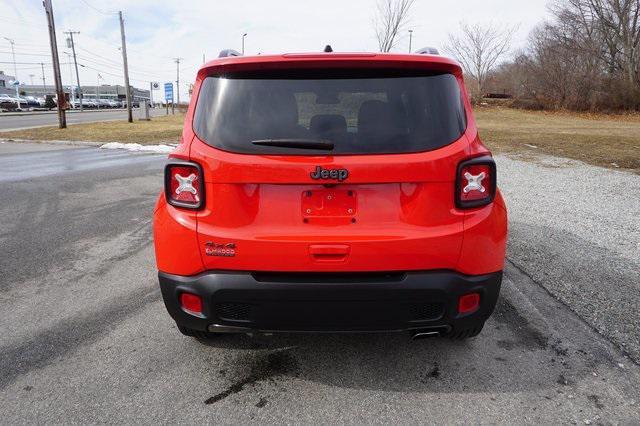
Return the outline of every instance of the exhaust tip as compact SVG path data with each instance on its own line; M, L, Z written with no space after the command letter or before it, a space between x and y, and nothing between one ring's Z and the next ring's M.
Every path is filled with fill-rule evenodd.
M425 339L427 338L438 337L442 336L440 331L428 331L426 332L416 332L412 334L411 339L414 340Z
M447 334L450 330L450 326L442 326L438 327L434 327L414 330L411 333L411 339L416 340L437 337L441 337Z

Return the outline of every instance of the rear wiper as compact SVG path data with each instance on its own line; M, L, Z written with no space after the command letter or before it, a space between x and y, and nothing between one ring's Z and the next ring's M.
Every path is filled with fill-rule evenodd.
M267 146L291 148L326 150L333 150L334 144L331 142L325 140L307 139L262 139L258 140L253 140L251 144L262 146Z

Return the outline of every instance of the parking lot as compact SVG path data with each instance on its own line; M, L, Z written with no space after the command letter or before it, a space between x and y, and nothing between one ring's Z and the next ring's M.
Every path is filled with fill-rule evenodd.
M634 175L591 167L566 160L546 160L534 163L498 156L501 184L510 207L510 241L502 295L496 311L479 337L463 343L440 339L410 341L406 335L331 335L225 336L203 343L180 335L165 310L158 289L151 239L151 212L162 180L163 156L50 145L2 143L0 149L1 214L0 285L1 322L0 353L0 409L5 423L168 422L318 422L332 423L451 422L633 423L640 418L640 377L638 341L638 260L637 196L640 191ZM599 190L594 202L567 203L561 189L549 190L550 179L565 190ZM613 195L622 186L626 195ZM543 201L533 208L531 198Z

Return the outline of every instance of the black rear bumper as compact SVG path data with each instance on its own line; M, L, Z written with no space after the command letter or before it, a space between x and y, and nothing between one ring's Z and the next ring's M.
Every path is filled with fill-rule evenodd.
M468 276L449 271L424 271L377 273L258 273L230 271L212 271L194 276L182 276L159 273L160 286L167 310L179 326L200 331L240 331L345 332L392 331L432 329L441 331L441 334L455 334L482 326L494 309L498 296L503 272L499 272L478 276ZM186 313L179 305L180 292L190 292L201 296L204 302L202 318ZM458 314L457 305L459 296L477 291L481 297L479 310L468 314Z

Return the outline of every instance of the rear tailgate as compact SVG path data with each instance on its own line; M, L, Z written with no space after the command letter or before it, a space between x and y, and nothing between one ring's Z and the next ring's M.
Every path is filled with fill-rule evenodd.
M400 154L391 156L328 156L322 157L252 156L222 152L195 139L191 147L191 158L200 158L205 172L206 206L197 216L198 238L205 269L218 269L269 271L379 271L435 269L454 269L462 245L463 214L456 211L454 205L454 179L457 162L463 155L467 143L464 138L438 151L416 154ZM335 180L320 184L310 176L319 166L325 169L348 169L348 178L341 182Z

